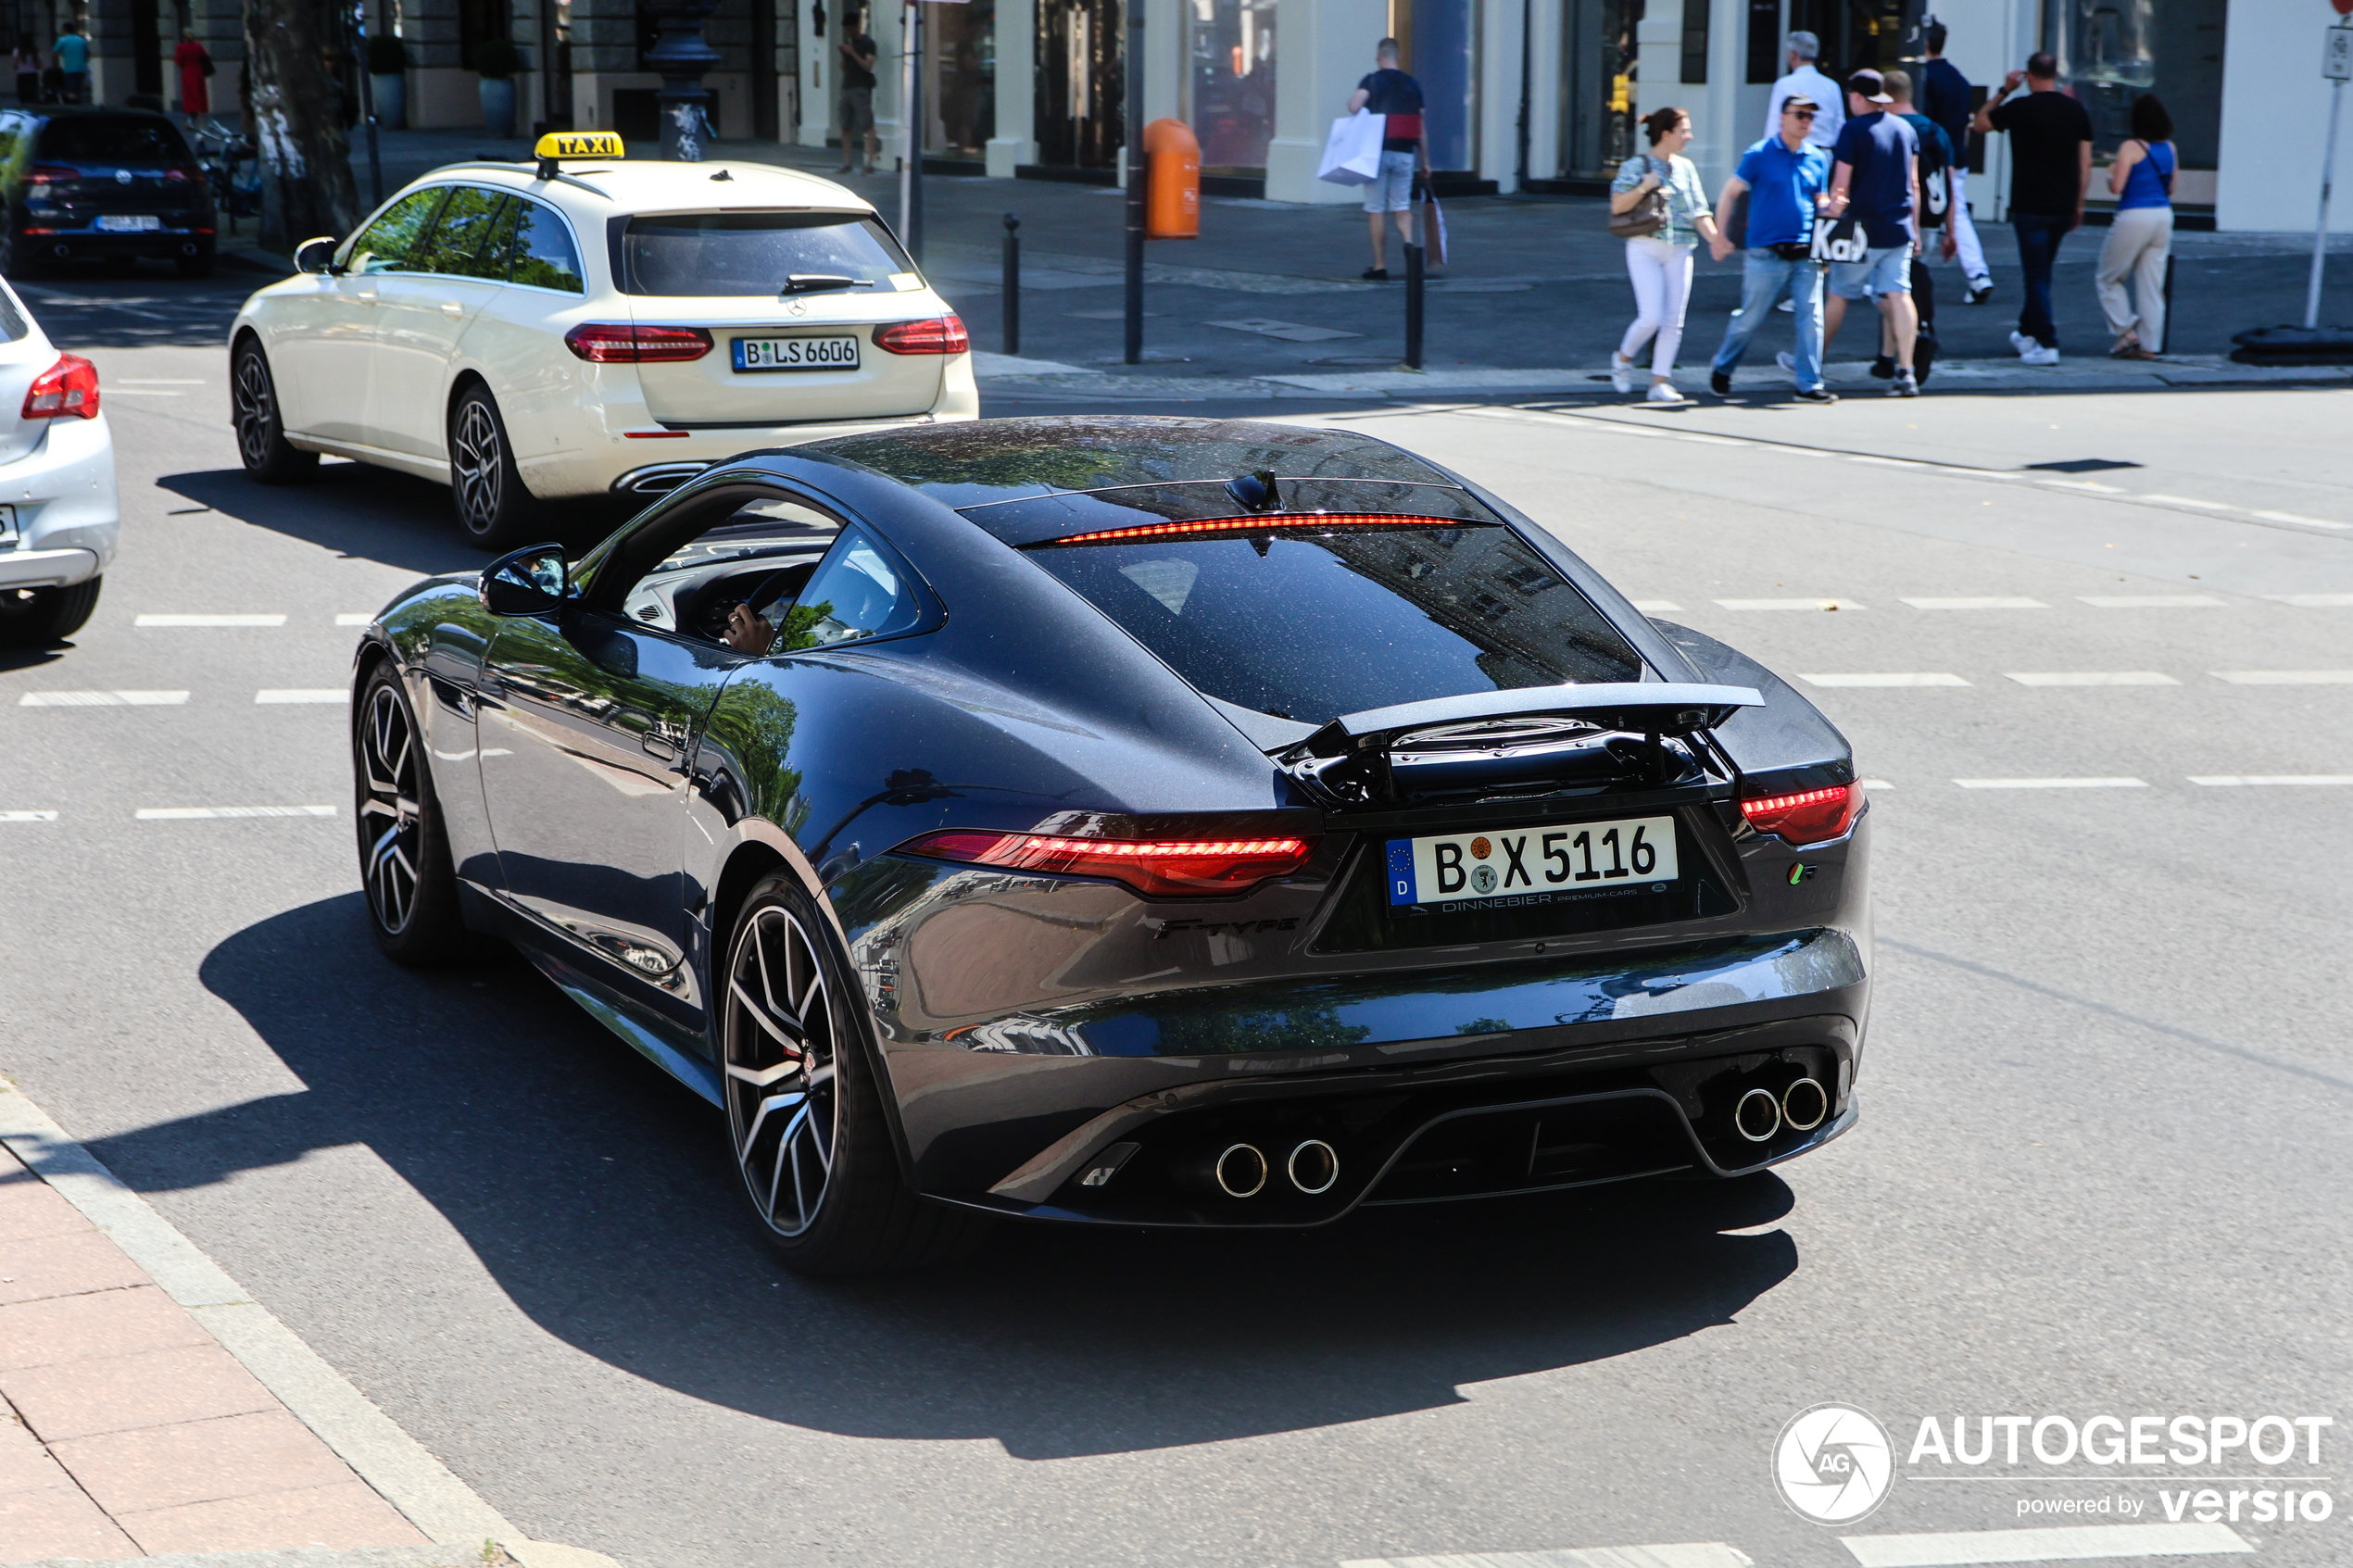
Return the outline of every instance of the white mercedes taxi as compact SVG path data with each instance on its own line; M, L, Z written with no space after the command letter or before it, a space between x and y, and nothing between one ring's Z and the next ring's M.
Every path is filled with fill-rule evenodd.
M536 164L478 162L442 167L403 189L345 240L313 239L296 252L299 274L255 293L231 331L233 414L244 466L263 483L298 481L332 453L448 483L461 528L485 549L529 542L535 502L611 493L654 495L744 450L978 415L967 332L864 200L832 182L763 164L625 161L611 133L559 133L541 139Z

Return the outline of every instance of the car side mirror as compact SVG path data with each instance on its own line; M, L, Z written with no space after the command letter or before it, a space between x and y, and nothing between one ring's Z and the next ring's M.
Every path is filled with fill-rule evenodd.
M333 253L338 242L333 236L321 236L303 242L294 252L294 261L298 272L322 275L332 272Z
M503 616L545 616L560 612L573 594L567 560L560 545L549 543L522 548L496 560L482 572L479 593L482 605L491 613Z

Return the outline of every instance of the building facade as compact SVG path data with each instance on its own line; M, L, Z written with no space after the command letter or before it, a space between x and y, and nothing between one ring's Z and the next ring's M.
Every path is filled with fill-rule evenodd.
M1816 32L1828 70L1916 64L1931 10L1950 31L1947 56L1972 82L1991 87L2037 48L2056 54L2069 88L2092 109L2103 159L2121 137L2133 97L2158 93L2178 124L2176 203L2191 220L2237 231L2295 231L2314 221L2328 101L2320 62L2329 0L1144 0L1144 120L1176 117L1194 129L1211 188L1300 203L1350 203L1356 194L1314 178L1327 134L1385 36L1395 36L1426 92L1433 166L1452 182L1504 191L1595 191L1641 143L1638 117L1667 104L1690 110L1697 135L1691 153L1712 189L1758 136L1788 31ZM1126 130L1125 0L924 0L926 161L996 177L1115 179ZM361 0L371 31L398 34L409 47L407 96L412 126L480 125L475 52L489 38L510 39L521 53L520 120L654 137L657 76L642 65L657 30L644 0ZM879 52L875 107L887 158L903 151L903 5L888 0L718 0L704 30L721 62L708 75L719 135L824 145L834 139L844 35L863 30ZM215 111L235 114L243 43L238 0L0 0L0 19L46 42L69 16L87 21L101 100L174 93L167 57L182 27L205 41L216 59ZM1972 150L1971 204L1982 220L2006 215L2007 146L1998 135ZM2332 213L2333 228L2353 230L2351 199Z

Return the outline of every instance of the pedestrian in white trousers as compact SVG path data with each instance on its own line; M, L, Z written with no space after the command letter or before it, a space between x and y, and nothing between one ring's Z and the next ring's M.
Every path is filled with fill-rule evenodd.
M1635 356L1646 342L1654 343L1650 402L1681 402L1670 378L1680 347L1696 243L1702 235L1713 240L1717 231L1693 164L1680 154L1692 138L1690 116L1679 107L1666 107L1642 118L1652 151L1624 160L1613 181L1610 198L1613 216L1629 213L1655 192L1664 192L1667 209L1666 225L1653 232L1626 239L1627 262L1639 312L1611 360L1612 386L1621 394L1631 392Z
M2169 201L2178 162L2170 117L2154 94L2144 94L2132 106L2132 137L2120 146L2111 166L2110 185L2119 204L2101 250L2096 274L2097 294L2115 343L2109 353L2119 358L2153 359L2166 337L2164 282L2175 216ZM2128 274L2133 281L2132 295L2123 286Z
M1957 162L1949 171L1950 194L1950 212L1947 219L1948 231L1953 236L1965 278L1972 287L1990 279L1990 270L1968 205L1967 187L1968 169Z

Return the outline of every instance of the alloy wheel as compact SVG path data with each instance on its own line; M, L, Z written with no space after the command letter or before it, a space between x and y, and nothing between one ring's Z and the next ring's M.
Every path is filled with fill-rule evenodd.
M233 383L233 413L241 456L248 468L259 468L269 462L277 420L273 387L267 367L258 352L248 352L239 356Z
M460 408L453 439L453 464L460 519L470 532L484 535L496 526L499 516L503 486L503 449L497 423L485 404L476 397L466 402Z
M724 1034L725 1096L738 1167L752 1200L771 1227L782 1236L799 1236L816 1221L830 1183L839 1127L837 1076L840 1048L822 960L802 923L786 909L761 908L740 931L729 969Z
M406 930L415 911L421 859L422 813L419 774L421 761L409 716L391 685L378 685L371 697L359 734L360 790L359 835L364 882L374 916L386 933L396 936Z

